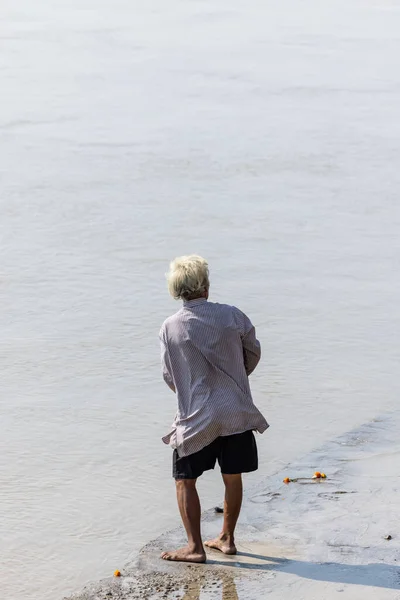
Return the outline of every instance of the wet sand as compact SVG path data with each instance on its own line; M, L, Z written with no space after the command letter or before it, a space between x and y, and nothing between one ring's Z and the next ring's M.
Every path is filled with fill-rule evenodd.
M207 552L207 565L189 565L164 562L158 558L162 550L176 547L184 543L183 531L179 528L167 533L145 546L136 558L123 569L121 578L110 578L100 583L87 586L84 591L72 596L67 600L147 600L168 599L203 600L216 598L224 600L256 600L268 597L274 598L321 599L342 598L383 600L400 598L400 525L398 511L400 444L398 437L400 415L396 413L383 416L329 443L259 484L246 495L238 531L238 556L227 557L213 550ZM208 510L203 517L203 537L216 535L222 516ZM327 480L311 479L315 469L327 472ZM298 480L288 485L282 484L285 476Z

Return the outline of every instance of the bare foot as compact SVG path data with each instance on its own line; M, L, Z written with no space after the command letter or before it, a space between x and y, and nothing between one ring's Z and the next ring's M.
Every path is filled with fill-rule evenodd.
M221 534L219 537L205 542L205 546L218 550L225 554L230 555L234 555L237 553L237 549L232 539L230 539L226 534Z
M165 560L172 561L202 563L206 563L206 555L204 551L193 551L190 547L185 547L172 552L163 552L160 557Z

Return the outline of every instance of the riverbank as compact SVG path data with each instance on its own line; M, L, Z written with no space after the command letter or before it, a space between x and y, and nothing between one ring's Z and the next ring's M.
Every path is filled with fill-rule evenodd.
M163 562L158 558L161 551L184 543L183 531L179 528L163 535L143 548L135 560L122 569L122 577L87 586L84 591L71 596L67 600L149 600L168 599L203 600L221 598L225 600L258 600L266 596L273 598L320 599L329 600L341 593L341 598L385 600L398 600L400 596L400 529L398 505L400 478L400 444L399 437L400 415L396 413L384 416L327 444L263 482L246 497L238 530L239 552L236 557L226 557L214 551L209 552L207 565L186 565ZM204 537L214 536L218 531L222 516L208 510L203 519ZM316 480L311 477L316 469L327 472L327 480ZM282 484L285 477L298 480L288 485Z

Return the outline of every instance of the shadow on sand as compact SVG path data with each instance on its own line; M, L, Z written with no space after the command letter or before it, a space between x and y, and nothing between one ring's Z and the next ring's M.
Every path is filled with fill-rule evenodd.
M232 561L207 560L208 564L247 569L266 571L278 571L284 573L292 574L305 579L346 584L359 585L390 589L400 589L400 566L377 563L362 565L351 565L332 562L326 563L316 563L243 552L239 552ZM250 559L250 562L245 560L240 559Z
M262 571L277 571L294 575L311 580L346 584L359 585L390 589L400 589L400 567L392 565L375 563L366 565L349 565L338 563L316 563L243 552L239 552L231 561L208 559L207 563L214 566L229 567ZM218 577L213 581L195 581L189 584L185 594L181 600L199 600L203 591L212 591L224 600L240 600L234 580L237 574L233 575L225 574L224 576ZM222 596L219 594L222 587ZM218 587L212 587L218 583Z

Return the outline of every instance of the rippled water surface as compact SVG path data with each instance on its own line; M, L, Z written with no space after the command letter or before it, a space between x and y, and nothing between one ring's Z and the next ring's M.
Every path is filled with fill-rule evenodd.
M110 574L146 541L178 523L168 449L160 441L175 413L174 398L160 379L158 337L159 324L177 307L166 293L164 277L170 257L192 251L204 254L210 261L213 299L238 304L254 320L264 351L262 364L252 378L255 400L272 425L259 440L262 468L248 483L278 470L290 460L383 411L395 408L399 398L400 110L400 11L397 2L345 0L272 2L268 1L132 0L4 0L0 12L0 244L0 413L0 579L3 597L14 600L55 600L93 579ZM204 508L220 501L222 492L217 473L206 475L200 485Z

